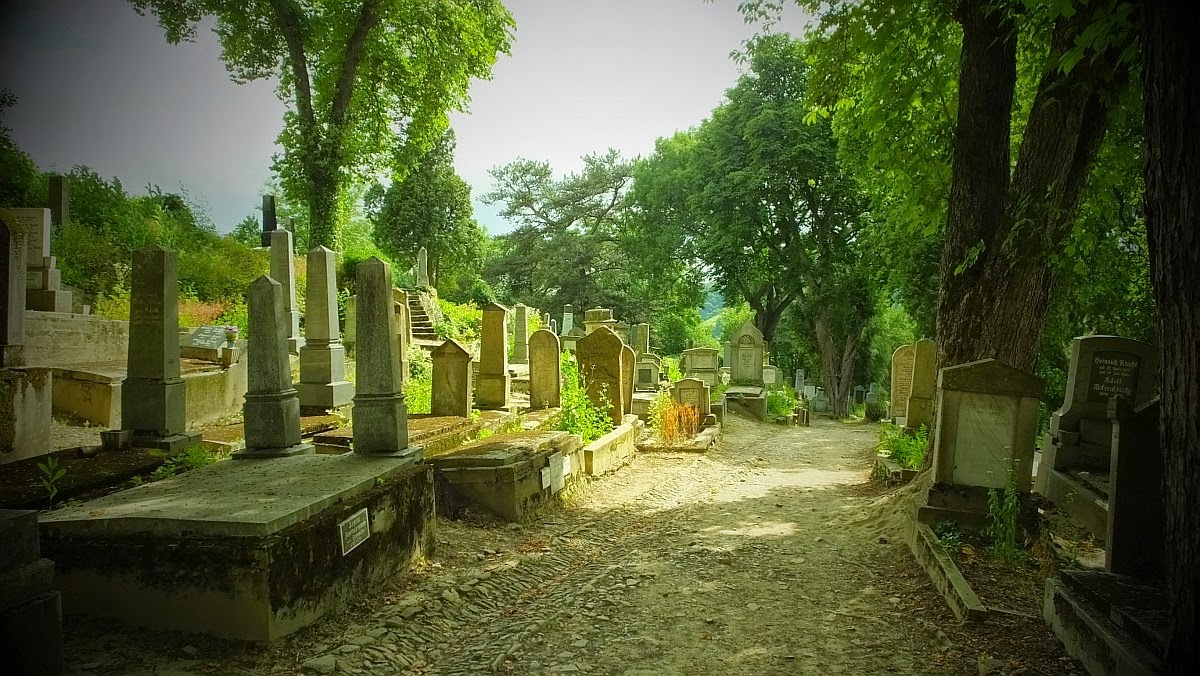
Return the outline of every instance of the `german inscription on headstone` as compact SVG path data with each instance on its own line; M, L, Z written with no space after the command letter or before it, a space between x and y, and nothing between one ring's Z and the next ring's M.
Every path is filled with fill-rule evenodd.
M370 536L369 512L367 508L363 508L338 524L342 555L344 556L367 540Z
M1094 402L1105 402L1111 397L1120 397L1132 402L1136 391L1141 360L1137 356L1125 352L1101 351L1094 354L1091 369L1088 400Z

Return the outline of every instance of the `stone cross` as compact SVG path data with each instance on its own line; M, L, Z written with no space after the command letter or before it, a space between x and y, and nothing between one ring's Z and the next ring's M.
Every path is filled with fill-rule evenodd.
M431 414L438 416L447 416L470 417L473 405L471 355L468 350L455 340L449 339L432 351L432 371Z
M561 335L568 335L574 327L574 317L573 306L569 304L564 306L563 315L562 331Z
M524 364L528 363L528 307L523 304L518 303L514 308L514 345L512 362L516 364Z
M278 282L283 287L284 293L285 310L288 320L287 326L288 349L291 354L297 354L304 343L304 338L300 335L298 310L296 296L292 232L277 229L270 232L270 277Z
M26 261L27 247L24 230L18 221L4 211L0 209L0 281L3 285L0 295L0 368L23 365L24 321L26 301Z
M357 454L410 456L418 461L423 455L420 449L408 447L407 413L400 370L390 265L372 256L357 267L357 332L356 391L352 413L353 449Z
M70 190L69 177L56 174L49 177L49 193L52 224L65 230L70 225Z
M421 247L418 252L417 257L416 287L428 287L430 283L428 268L428 254L425 247Z
M507 324L508 308L495 303L488 303L482 308L483 320L476 397L477 406L481 409L506 409L509 405L511 386L511 377L508 371Z
M319 245L307 253L307 267L305 345L299 350L300 364L300 381L298 387L300 406L306 409L326 411L350 404L354 394L354 386L345 379L345 350L341 342L337 305L336 252Z
M177 253L157 245L133 253L127 372L121 388L122 410L122 429L132 431L133 446L177 452L198 441L200 433L186 431L186 386L181 377L178 309Z
M262 210L263 214L262 223L263 230L261 243L264 248L270 248L272 245L271 233L277 230L277 223L275 199L274 195L263 195L262 200Z
M552 330L542 329L532 333L529 342L529 397L531 409L556 408L561 406L561 383L560 340Z
M624 391L622 379L622 349L625 347L618 336L608 327L601 326L578 340L576 350L580 373L584 380L589 398L593 404L605 410L615 426L621 424L625 407L623 399Z
M234 454L234 458L271 458L314 453L314 446L301 442L300 399L291 379L287 340L287 316L284 304L284 290L280 283L268 276L260 276L250 286L248 297L250 336L248 343L248 377L243 412L246 448Z

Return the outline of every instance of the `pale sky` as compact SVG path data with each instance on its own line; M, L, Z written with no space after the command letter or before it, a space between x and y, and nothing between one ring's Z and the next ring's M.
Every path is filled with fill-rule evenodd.
M260 204L285 106L274 94L274 80L237 85L228 80L215 34L202 28L195 43L168 45L154 18L137 16L125 0L38 0L5 4L0 13L0 84L14 91L19 101L4 120L15 140L43 170L65 170L82 163L106 178L119 177L128 192L141 194L151 182L170 192L185 188L192 198L206 205L220 232L228 231ZM509 0L506 4L518 23L510 56L500 56L490 81L473 82L469 110L451 116L458 141L456 168L478 197L492 187L488 169L520 157L549 161L559 174L580 168L580 156L614 147L627 156L651 153L655 139L692 126L704 119L737 78L737 67L728 57L755 29L743 23L735 0ZM476 217L493 233L507 231L510 226L476 198ZM799 35L804 17L792 6L780 28Z

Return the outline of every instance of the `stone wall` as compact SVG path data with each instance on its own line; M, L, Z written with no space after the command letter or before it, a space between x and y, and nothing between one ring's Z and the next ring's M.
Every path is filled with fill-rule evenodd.
M26 311L25 316L25 345L24 352L27 366L52 366L88 362L125 361L127 357L129 326L127 321L110 320L88 315Z

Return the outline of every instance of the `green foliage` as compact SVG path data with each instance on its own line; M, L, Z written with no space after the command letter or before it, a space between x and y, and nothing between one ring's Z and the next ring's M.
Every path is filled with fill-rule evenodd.
M454 303L439 297L436 301L442 316L440 320L436 321L434 327L439 339L454 339L465 345L469 345L480 339L482 328L482 310L475 303Z
M752 323L754 319L754 311L747 302L741 302L736 305L723 307L717 316L718 339L720 343L728 342L733 334L748 322Z
M606 410L593 404L588 395L583 376L579 371L578 365L573 355L565 350L561 356L562 384L561 388L562 414L558 429L581 435L585 445L611 431L613 427L612 421Z
M926 426L922 425L915 435L910 436L904 429L892 424L884 424L879 428L880 448L887 449L889 458L905 469L921 469L928 444L928 432Z
M933 530L939 541L939 543L946 552L952 556L957 556L963 552L967 546L965 537L957 522L950 520L943 520L934 525Z
M662 430L665 424L665 420L673 403L669 391L665 389L660 389L648 408L647 415L648 421L651 427L656 430Z
M431 371L423 377L419 378L410 377L404 389L406 407L408 414L431 414L432 388L432 375Z
M37 466L41 474L41 482L48 494L48 507L53 506L53 501L58 492L58 483L66 476L67 472L66 468L59 467L58 460L55 456L49 456L45 461L37 464Z
M42 177L31 157L16 145L11 138L10 131L3 123L6 110L16 105L17 99L10 89L0 88L0 204L9 207L27 207L42 206L43 191L48 192L48 188L44 188Z
M779 416L785 416L793 413L797 405L797 399L789 387L770 389L767 394L767 406L769 414L774 417Z
M414 344L408 346L407 360L409 365L409 379L432 379L432 358L430 352Z
M216 324L237 326L239 330L239 339L249 340L249 328L248 307L244 298L238 298L227 304L221 315L217 318Z
M879 422L885 416L886 408L881 402L869 402L865 404L863 416L867 422Z
M1020 502L1019 493L1017 489L1015 473L1009 470L1006 482L1006 488L1002 490L988 489L988 526L984 532L984 536L992 540L991 554L999 561L1010 566L1016 566L1029 560L1028 554L1018 542Z
M661 357L661 371L666 377L669 382L674 383L683 378L683 375L680 369L680 362L679 358L668 356Z
M150 476L150 481L156 481L172 477L177 474L207 466L221 459L203 447L198 445L189 447L166 459L164 463L154 470Z

